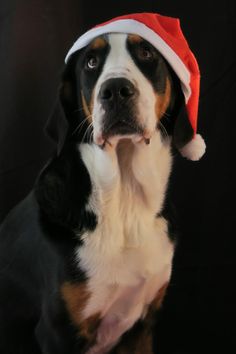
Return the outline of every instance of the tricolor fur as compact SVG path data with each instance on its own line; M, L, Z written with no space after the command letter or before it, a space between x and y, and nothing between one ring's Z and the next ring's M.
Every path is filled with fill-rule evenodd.
M13 325L23 329L31 320L32 324L25 335L24 354L31 353L27 346L27 335L40 352L46 354L67 354L144 353L153 353L151 331L156 312L160 306L170 279L174 246L166 211L166 194L172 162L172 143L179 146L189 139L192 132L181 110L185 103L179 81L161 55L148 43L137 35L109 34L96 39L85 48L72 55L66 67L60 92L60 103L47 127L49 133L58 143L57 155L52 158L39 176L34 191L8 218L2 227L1 238L5 240L0 249L4 256L4 274L1 280L3 292L0 296L0 325L4 327L4 337L0 337L0 349L4 354L17 353L17 343L9 342L15 336L12 332ZM29 278L22 280L20 263L30 268L32 273ZM10 295L13 299L12 310L6 313L3 307ZM20 256L14 257L16 240ZM20 305L29 316L15 309ZM8 318L7 325L1 320Z

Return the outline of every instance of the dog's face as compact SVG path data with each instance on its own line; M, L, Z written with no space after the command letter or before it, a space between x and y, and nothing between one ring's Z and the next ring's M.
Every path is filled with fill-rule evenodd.
M136 141L144 140L147 144L156 130L160 128L166 134L173 134L174 128L181 126L177 131L176 145L181 146L192 134L192 129L186 128L189 119L182 119L182 124L175 124L176 118L184 102L183 95L179 81L161 54L149 43L137 35L131 35L120 33L111 33L96 38L86 47L72 55L65 71L60 95L69 128L70 135L81 135L83 140L93 140L97 145L104 146L107 142L110 143L114 137L118 138L127 137ZM63 132L57 133L57 140L65 140L59 137L65 135L65 124L59 124ZM49 132L53 129L49 126ZM184 130L181 128L185 125Z
M87 47L76 67L78 84L77 84L82 90L77 94L81 95L83 108L94 129L94 140L99 146L114 136L124 136L131 135L136 138L150 139L156 128L157 124L166 110L170 102L171 94L171 85L168 76L168 70L165 62L157 50L146 41L136 35L116 34L109 34L109 35L97 38Z

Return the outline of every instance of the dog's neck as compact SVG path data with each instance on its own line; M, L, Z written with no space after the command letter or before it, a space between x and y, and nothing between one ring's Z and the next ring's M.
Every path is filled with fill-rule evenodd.
M171 158L169 150L169 142L163 142L159 133L157 132L151 141L149 145L146 145L144 141L135 145L129 140L124 140L120 141L116 148L118 164L120 173L120 177L121 187L124 193L133 194L148 207L152 204L152 198L155 194L156 199L153 205L154 210L156 208L156 212L160 211L165 193L170 171L171 163ZM155 188L159 190L155 193ZM158 205L154 204L158 201Z
M119 142L115 148L109 145L103 150L94 144L81 144L79 148L83 160L89 172L92 181L93 191L86 208L91 210L97 214L99 223L109 222L112 228L122 220L126 225L132 222L129 217L133 220L148 217L147 221L152 223L156 215L161 212L162 208L170 172L172 159L170 151L170 141L163 142L160 132L156 131L151 140L149 146L142 142L135 144L125 139ZM105 238L108 231L102 233ZM112 230L113 235L115 230ZM124 224L124 230L126 229ZM129 233L130 237L132 233Z

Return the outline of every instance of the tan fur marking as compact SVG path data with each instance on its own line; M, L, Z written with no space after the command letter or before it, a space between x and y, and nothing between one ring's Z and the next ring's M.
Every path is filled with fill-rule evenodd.
M87 303L88 299L89 301L90 294L87 289L85 284L84 283L78 284L72 284L68 282L67 282L62 285L61 291L66 304L67 309L69 312L73 321L75 324L80 325L82 321L81 315L82 311Z
M159 309L162 305L168 286L168 283L167 283L162 286L162 287L158 292L155 298L152 302L150 306L150 311L155 311Z
M90 297L90 294L86 287L86 283L76 284L72 284L67 282L62 285L61 290L62 296L64 300L71 319L74 324L78 327L79 331L79 335L84 337L88 340L91 341L95 340L96 335L96 331L99 325L100 321L100 314L95 314L89 317L84 320L82 316L83 309L84 309Z
M92 49L96 49L105 47L107 44L106 40L104 38L100 37L99 37L95 39L91 44L90 48Z
M171 85L169 80L167 77L166 82L165 93L160 95L161 94L157 94L156 96L156 100L155 109L158 120L160 120L164 113L165 113L170 101L171 91Z
M82 323L80 327L79 335L82 337L86 338L90 343L90 345L95 342L95 341L97 334L97 330L101 321L100 316L99 314L96 314L89 317L84 321Z
M90 112L93 112L94 104L94 91L96 90L93 89L91 96L89 107ZM91 116L91 120L92 122L92 118Z
M86 116L86 118L89 122L90 124L92 121L92 116L91 111L88 106L82 91L81 90L82 103L84 112ZM93 94L92 96L92 102L93 100Z
M138 35L134 34L130 34L129 36L128 34L128 41L132 43L138 43L144 40Z

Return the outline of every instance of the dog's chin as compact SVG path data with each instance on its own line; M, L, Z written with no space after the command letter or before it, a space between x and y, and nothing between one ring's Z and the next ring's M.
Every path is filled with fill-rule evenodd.
M118 134L110 135L106 138L102 137L104 136L99 136L95 141L95 143L103 149L107 147L111 148L115 148L121 143L131 143L135 145L143 142L147 145L149 145L150 141L150 137L146 137L142 134L134 133L132 134Z
M145 142L147 144L151 143L150 142L150 134L149 134L142 128L135 124L128 124L125 122L120 121L112 125L101 133L94 136L94 142L102 148L105 148L107 145L111 147L117 147L118 143L121 141L128 141L134 143L132 144L137 144L141 142Z

